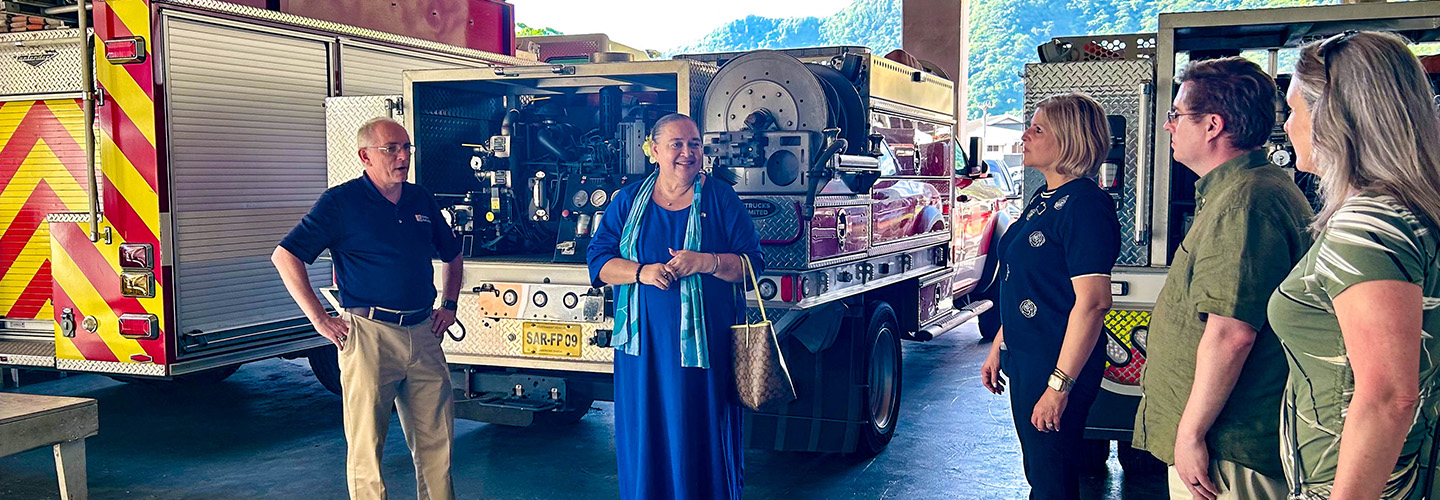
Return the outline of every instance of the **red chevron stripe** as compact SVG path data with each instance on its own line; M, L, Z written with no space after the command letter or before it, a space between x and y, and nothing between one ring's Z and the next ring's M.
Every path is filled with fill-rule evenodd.
M14 306L4 315L8 318L36 318L46 302L50 298L53 282L50 269L50 262L48 258L37 271L35 275L19 296Z
M9 138L0 149L0 192L7 186L40 139L44 140L46 144L80 185L84 185L86 178L83 149L74 139L44 103L36 102L22 120L13 136Z
M152 190L158 192L158 184L156 162L156 149L119 105L111 101L98 110L102 130L111 131L111 138L119 149L145 180Z
M119 192L118 192L107 177L104 188L105 219L110 222L123 240L135 243L149 243L158 248L158 236L153 234L142 218Z
M85 359L97 361L119 361L111 350L99 336L77 328L76 336L69 339ZM55 286L53 290L53 309L55 313L54 321L59 322L61 312L66 308L72 309L75 313L77 320L84 317L85 312L78 309L62 288ZM70 228L60 228L58 224L54 231L59 232L64 231L79 232L78 226L72 223L62 224Z

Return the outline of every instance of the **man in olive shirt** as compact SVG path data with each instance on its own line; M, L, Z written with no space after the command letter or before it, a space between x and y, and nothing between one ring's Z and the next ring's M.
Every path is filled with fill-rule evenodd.
M1141 385L1144 393L1137 412L1133 444L1170 464L1171 499L1214 498L1284 499L1286 488L1279 455L1279 406L1288 368L1276 337L1266 321L1268 297L1308 249L1311 239L1305 229L1313 213L1288 172L1269 164L1263 149L1275 123L1276 83L1254 63L1233 57L1191 62L1176 79L1182 83L1164 127L1171 133L1174 158L1202 177L1196 184L1197 209L1191 228L1176 253L1153 314L1148 341L1147 362Z

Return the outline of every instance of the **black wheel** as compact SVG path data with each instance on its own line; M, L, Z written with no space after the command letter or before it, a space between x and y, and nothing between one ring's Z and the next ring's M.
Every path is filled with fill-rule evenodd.
M862 427L862 434L858 451L870 455L878 454L886 447L894 435L900 408L902 372L901 354L897 318L891 306L884 302L875 302L869 307L868 324L865 334L866 342L860 345L864 361L859 365L865 369L867 385L866 396L863 400L866 407L869 424Z
M1122 467L1126 474L1145 475L1161 474L1166 473L1168 466L1162 461L1143 450L1132 448L1129 442L1119 442L1117 448L1117 455Z
M206 386L219 383L235 373L241 365L235 364L177 376L167 379L157 379L138 377L119 376L113 375L108 377L128 384L167 389L177 389Z
M342 389L338 359L338 350L333 344L315 348L310 350L307 356L312 371L320 384L335 395L342 395Z
M1084 439L1082 443L1082 449L1081 474L1085 477L1104 477L1107 472L1107 463L1110 453L1110 440Z

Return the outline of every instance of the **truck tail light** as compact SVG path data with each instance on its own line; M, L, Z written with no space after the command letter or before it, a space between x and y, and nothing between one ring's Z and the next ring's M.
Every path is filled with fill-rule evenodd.
M120 275L120 283L122 295L126 297L147 298L151 298L155 297L155 281L153 273L149 271L142 272L122 272Z
M120 335L126 338L137 339L155 339L159 337L158 319L156 315L152 314L122 314L119 318L119 331Z
M781 284L779 292L780 299L785 302L795 302L798 298L795 293L796 287L796 280L794 276L788 275L781 277Z
M104 42L105 59L112 64L131 64L145 62L146 54L144 47L144 38L136 36L111 39Z
M153 269L154 265L154 258L153 246L147 243L122 243L119 249L119 260L121 267L128 268Z

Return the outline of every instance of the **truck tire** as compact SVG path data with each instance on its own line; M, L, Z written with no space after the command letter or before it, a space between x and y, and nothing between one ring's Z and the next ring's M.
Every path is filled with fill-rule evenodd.
M1167 470L1167 464L1151 455L1148 451L1132 448L1129 442L1117 442L1117 455L1125 474L1146 475L1164 474Z
M165 389L181 389L206 386L219 383L235 373L241 365L235 364L177 376L167 379L158 379L111 375L110 378L128 384Z
M868 417L869 423L861 427L862 433L857 451L866 455L875 455L882 451L893 438L900 410L902 373L900 338L896 316L890 304L877 301L870 304L864 341L860 346L862 361L858 366L863 367L866 378L866 396L860 402L867 406L862 414Z
M329 391L336 395L342 395L342 390L337 348L333 344L315 348L310 350L307 356L309 364L318 382Z

